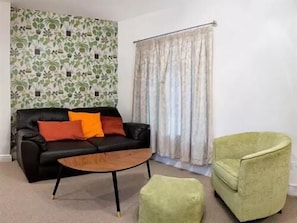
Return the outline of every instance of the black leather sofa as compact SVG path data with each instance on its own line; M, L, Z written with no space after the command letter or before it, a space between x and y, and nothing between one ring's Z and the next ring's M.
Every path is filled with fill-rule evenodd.
M111 116L120 117L120 114L116 108L112 107L89 107L87 108L77 108L73 109L63 108L51 108L23 109L17 110L17 121L16 125L17 133L17 160L29 182L33 182L46 179L52 179L57 177L59 166L57 159L60 158L79 155L104 152L149 147L150 141L150 129L149 125L141 123L123 123L123 126L126 136L116 135L109 135L102 138L92 138L85 140L66 140L46 142L42 136L39 133L37 121L68 121L68 111L81 112L99 112L103 116ZM64 176L79 174L82 173L72 170L64 171Z

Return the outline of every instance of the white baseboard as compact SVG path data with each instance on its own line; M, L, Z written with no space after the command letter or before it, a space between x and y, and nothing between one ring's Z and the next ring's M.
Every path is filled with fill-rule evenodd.
M0 162L11 162L12 160L12 156L9 154L5 154L7 155L0 155Z
M288 187L288 195L295 196L297 196L297 182L296 184L297 180L297 161L291 161L290 170L290 179Z
M291 184L289 184L288 189L288 195L295 196L297 196L297 185Z

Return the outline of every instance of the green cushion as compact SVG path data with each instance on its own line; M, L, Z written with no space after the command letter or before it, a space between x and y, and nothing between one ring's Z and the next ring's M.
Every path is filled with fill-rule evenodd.
M213 170L217 176L218 177L231 188L236 191L237 191L238 187L238 177L240 165L240 159L221 159L223 160L216 161L213 165Z
M191 178L177 178L158 175L154 175L145 186L141 189L140 194L139 219L139 223L193 223L197 223L201 221L203 215L204 203L204 193L202 184L198 180Z

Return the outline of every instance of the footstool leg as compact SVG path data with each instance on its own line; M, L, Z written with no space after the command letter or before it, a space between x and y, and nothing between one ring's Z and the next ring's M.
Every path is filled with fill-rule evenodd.
M53 191L51 199L52 197L53 201L55 199L55 195L60 182L61 175L63 167L61 164L59 170L56 183Z
M121 217L120 209L119 196L118 192L117 179L116 173L114 170L112 173L113 178L114 190L116 202L117 212L117 217Z
M148 159L147 162L146 160L148 173L149 178L151 178L150 166L149 161Z

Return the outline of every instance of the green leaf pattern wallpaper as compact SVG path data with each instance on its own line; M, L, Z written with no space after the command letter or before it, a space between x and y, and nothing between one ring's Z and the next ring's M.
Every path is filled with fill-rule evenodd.
M69 15L61 15L54 13L23 9L11 8L11 94L12 124L15 120L15 113L17 109L28 108L53 107L66 107L113 106L117 106L117 85L118 81L117 72L117 23L112 21L87 18Z

